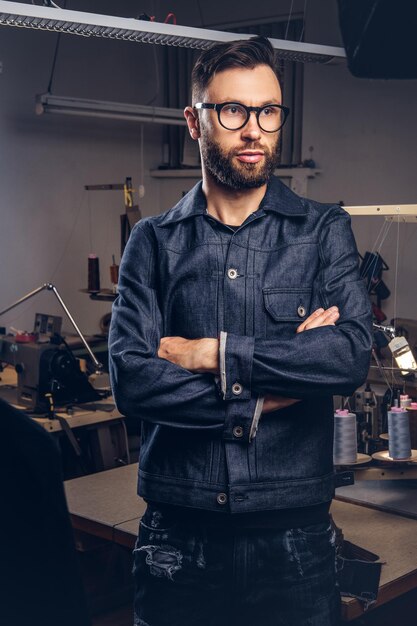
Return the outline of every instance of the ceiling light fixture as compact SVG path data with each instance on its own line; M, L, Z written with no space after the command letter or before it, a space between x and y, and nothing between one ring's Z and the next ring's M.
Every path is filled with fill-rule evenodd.
M47 93L36 96L36 113L39 115L46 113L63 114L139 122L158 123L172 125L185 125L184 113L182 109L178 109L130 104L59 96Z
M18 27L31 28L91 37L98 37L121 40L202 49L206 49L216 42L225 42L239 39L248 39L254 35L241 34L198 28L103 15L0 0L0 24ZM275 39L270 39L278 57L284 60L325 63L346 58L344 48Z

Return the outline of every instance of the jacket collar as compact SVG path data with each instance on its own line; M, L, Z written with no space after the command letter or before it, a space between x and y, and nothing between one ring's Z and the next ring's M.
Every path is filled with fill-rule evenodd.
M158 225L164 228L164 226L182 221L188 218L206 214L206 207L207 205L205 196L202 190L202 181L200 181L172 208L169 211L162 215Z
M285 185L276 177L272 176L268 184L267 190L258 210L270 211L290 217L303 216L307 214L307 207L305 202ZM202 190L202 182L200 181L171 209L160 218L158 226L163 227L199 215L205 215L207 205L205 196Z
M288 187L276 176L272 176L270 180L264 197L259 208L268 211L272 211L276 213L291 217L296 216L303 216L307 215L308 209L307 204L301 197L296 194Z

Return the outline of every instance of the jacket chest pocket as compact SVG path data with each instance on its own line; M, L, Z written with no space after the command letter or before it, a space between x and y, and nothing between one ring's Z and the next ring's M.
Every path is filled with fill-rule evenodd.
M266 311L265 316L266 320L265 325L266 335L269 336L282 333L286 329L291 330L291 332L309 316L311 303L312 288L286 288L263 288L263 301Z

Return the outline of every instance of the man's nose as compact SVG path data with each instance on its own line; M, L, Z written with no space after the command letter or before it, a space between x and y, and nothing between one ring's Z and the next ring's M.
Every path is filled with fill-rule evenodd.
M242 129L241 133L243 139L246 139L246 141L252 141L256 140L260 138L261 132L260 128L258 124L255 111L251 111L248 122L246 124Z

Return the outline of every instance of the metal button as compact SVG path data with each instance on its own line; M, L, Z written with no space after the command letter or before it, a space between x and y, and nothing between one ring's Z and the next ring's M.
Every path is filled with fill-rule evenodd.
M234 437L239 438L240 438L243 436L243 432L244 432L242 427L240 426L235 426L233 429L233 433Z
M223 505L227 503L227 495L224 493L219 493L217 496L217 500L218 504L219 504Z
M232 393L235 395L239 395L242 393L243 389L242 385L239 383L237 382L233 384L232 389Z
M238 273L236 269L232 268L230 268L227 273L228 277L233 280L237 278L238 277Z
M300 317L304 317L306 315L306 311L304 307L301 305L300 305L297 310L298 316Z

